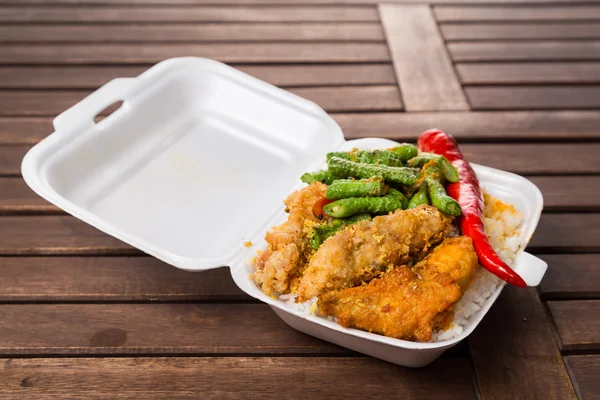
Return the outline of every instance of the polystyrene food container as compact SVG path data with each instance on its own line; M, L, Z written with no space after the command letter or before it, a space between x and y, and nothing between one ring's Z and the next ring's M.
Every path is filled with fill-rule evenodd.
M263 294L249 277L253 270L247 261L265 247L265 231L287 219L282 201L290 193L304 185L298 180L302 173L323 167L326 152L343 149L390 147L395 142L375 138L345 141L340 127L317 105L218 62L199 58L179 58L164 61L135 78L119 78L111 81L56 118L53 123L56 131L30 150L23 160L22 173L28 185L43 198L91 225L155 257L183 270L200 271L228 265L235 283L246 293L268 304L288 324L298 330L336 344L397 364L412 367L424 366L470 334L487 312L503 288L498 288L459 337L442 342L422 343L400 340L340 326L323 318L297 313L284 303ZM521 232L524 243L529 241L539 220L543 204L542 195L535 185L520 176L490 168L473 165L483 187L491 194L515 205L524 216ZM546 269L545 262L521 250L513 266L531 287L539 283ZM116 101L124 101L120 109L96 124L94 116ZM244 242L254 243L248 249Z

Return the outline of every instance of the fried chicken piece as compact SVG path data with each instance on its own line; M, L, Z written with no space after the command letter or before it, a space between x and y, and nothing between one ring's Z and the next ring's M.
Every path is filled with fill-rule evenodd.
M449 234L451 227L451 219L440 212L437 208L429 206L421 206L415 209L399 210L390 215L380 216L370 221L365 221L352 225L326 240L312 257L301 278L298 291L299 301L303 302L313 297L331 290L352 287L369 280L391 267L407 263L420 253L442 240Z
M413 270L404 265L384 274L381 278L374 279L367 285L326 293L320 296L317 303L320 314L336 316L340 325L369 331L400 339L423 341L430 341L433 328L444 328L452 321L454 304L460 299L470 284L479 263L470 238L465 236L446 239L423 260L415 265Z
M275 292L284 294L289 292L290 280L295 278L300 268L306 261L306 256L310 254L307 250L309 244L305 229L308 221L315 223L319 222L312 212L314 203L320 198L324 197L327 189L326 185L319 182L314 182L310 185L289 195L284 201L286 209L289 213L288 220L284 223L274 228L265 235L268 247L257 259L254 277L255 281L266 295L270 295Z

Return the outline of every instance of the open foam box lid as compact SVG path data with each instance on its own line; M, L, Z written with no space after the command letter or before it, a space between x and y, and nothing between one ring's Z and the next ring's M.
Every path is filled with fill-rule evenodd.
M53 120L56 131L29 151L22 164L22 173L29 186L41 196L74 216L123 241L174 266L189 270L200 270L229 265L247 253L243 243L264 229L303 173L322 164L326 153L345 143L341 129L322 109L313 103L218 62L199 58L180 58L161 62L136 78L121 78L113 80ZM95 115L118 100L124 101L120 108L104 120L94 124Z

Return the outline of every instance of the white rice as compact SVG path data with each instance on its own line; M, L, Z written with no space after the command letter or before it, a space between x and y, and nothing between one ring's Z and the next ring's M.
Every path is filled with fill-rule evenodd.
M494 249L507 264L511 265L516 254L522 246L519 229L522 217L514 207L505 204L498 200L486 195L485 200L484 221L487 234ZM484 305L497 288L504 282L483 268L479 267L475 274L472 284L455 307L454 319L447 330L434 331L431 342L437 342L451 339L462 334L465 326L469 324L470 320ZM281 301L285 302L292 312L303 314L315 314L317 296L303 303L295 303L296 294L286 294L278 297ZM327 320L336 321L335 317L327 316Z

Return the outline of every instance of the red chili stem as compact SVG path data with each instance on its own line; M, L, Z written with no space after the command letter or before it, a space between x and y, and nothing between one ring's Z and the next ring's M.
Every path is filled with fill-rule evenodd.
M525 281L500 258L491 245L485 231L483 219L483 211L484 205L478 179L474 171L462 154L454 137L439 130L430 130L422 133L418 140L419 151L430 152L444 156L456 167L460 175L459 182L448 184L447 189L448 194L460 203L462 214L459 218L459 223L463 234L471 238L480 264L489 271L501 279L518 287L527 287Z

